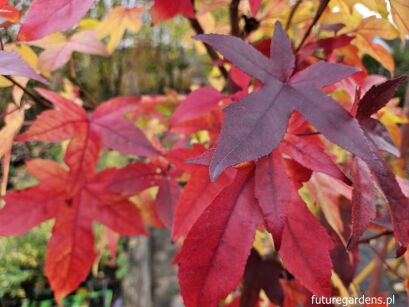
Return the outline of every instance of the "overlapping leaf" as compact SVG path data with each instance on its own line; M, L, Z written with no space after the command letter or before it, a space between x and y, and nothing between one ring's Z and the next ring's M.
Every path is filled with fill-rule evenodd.
M108 53L104 44L97 39L97 32L92 30L87 30L76 33L67 39L62 33L55 33L38 41L31 42L32 45L46 49L40 54L39 61L39 66L42 71L52 72L66 64L71 58L74 52L103 56L107 56Z
M119 171L114 177L112 183L106 188L110 191L117 192L123 192L129 195L135 195L150 187L157 186L158 190L155 201L153 205L157 214L161 221L166 227L171 228L173 223L174 210L179 197L180 189L176 179L177 179L180 173L179 171L168 171L159 163L151 162L153 163L136 163L130 164Z
M177 202L174 214L172 233L172 237L175 239L186 235L203 212L212 202L223 189L225 187L230 184L235 174L235 170L230 170L220 176L216 182L211 182L208 173L208 165L192 164L184 164L183 161L203 153L205 149L201 146L197 145L191 150L182 149L174 150L167 154L167 159L174 164L180 169L187 171L190 175L190 179L185 186Z
M138 7L132 8L127 8L119 6L110 11L110 12L104 21L100 25L98 28L98 37L101 38L109 36L109 41L107 47L108 53L111 54L117 47L126 30L137 32L141 28L142 24L141 16L143 9Z
M30 41L39 39L47 35L55 32L68 30L74 26L86 13L90 8L94 2L94 0L33 0L21 26L18 37L19 41Z
M106 192L105 188L111 182L116 170L108 169L91 177L74 193L67 188L68 173L54 161L40 160L33 160L26 163L30 173L38 179L39 184L29 188L10 192L4 198L6 205L0 211L0 235L20 235L48 219L55 219L52 236L47 246L45 273L55 294L57 301L61 302L62 298L78 287L80 283L86 279L95 257L92 225L94 221L104 224L120 234L127 235L146 234L140 219L139 210L125 198L118 194Z
M365 94L362 98L357 101L354 106L354 112L355 116L366 133L377 146L381 150L388 152L396 156L400 155L399 150L397 149L384 125L379 121L371 117L374 114L389 102L402 82L407 78L402 76L384 82L380 84L372 86Z
M325 230L309 211L298 195L294 185L288 177L283 159L278 151L274 151L272 154L258 161L254 173L254 165L240 166L233 182L225 187L204 210L189 232L177 260L179 264L179 277L182 293L186 306L217 306L219 301L234 289L243 273L245 260L249 252L258 225L264 224L269 231L273 233L275 243L285 267L305 287L317 295L329 295L331 290L331 272L332 264L329 253L334 244Z
M376 187L372 181L372 177L367 167L360 159L355 157L353 161L352 170L352 175L354 184L354 188L352 194L352 227L351 236L348 243L349 246L353 247L357 244L358 240L368 227L371 222L376 218Z
M22 59L18 53L14 52L4 51L0 50L0 75L25 77L31 79L47 84L47 80L39 75Z
M194 18L195 14L194 13L194 9L191 0L174 0L170 2L166 0L155 0L151 12L153 25L167 20L172 18L179 14L185 15L183 16Z
M257 159L269 153L279 145L287 128L289 117L294 110L299 111L316 129L330 140L359 157L367 163L388 200L397 239L404 245L409 244L409 201L402 193L391 170L377 151L376 147L363 131L358 122L341 105L319 90L324 86L332 84L354 73L356 69L340 64L328 64L321 62L312 65L302 71L293 74L294 56L291 50L291 44L280 24L277 22L271 46L271 60L265 57L255 49L237 38L220 35L200 35L196 38L209 44L220 52L230 61L244 71L264 83L264 87L254 92L225 109L225 118L219 142L210 165L211 178L215 179L225 168L244 161Z
M262 213L258 207L254 195L254 177L251 167L239 171L234 182L220 193L203 213L189 233L178 256L179 270L178 274L183 298L187 307L204 306L217 306L220 300L235 289L244 271L245 266L254 238L257 226L263 223Z
M18 141L32 141L55 142L71 139L64 160L70 169L67 181L71 191L75 193L94 172L98 161L101 146L108 147L128 154L150 156L156 155L159 153L146 138L143 133L124 117L134 107L138 99L128 97L116 98L105 102L98 107L90 118L83 108L53 92L38 89L41 94L55 105L55 109L43 112L36 120L27 131L18 137Z

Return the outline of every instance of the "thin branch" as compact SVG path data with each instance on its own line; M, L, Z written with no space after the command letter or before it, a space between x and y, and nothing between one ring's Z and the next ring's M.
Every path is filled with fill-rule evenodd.
M68 68L70 76L70 81L74 83L84 95L86 98L91 110L96 108L97 104L90 93L84 88L78 78L72 59L70 59L70 60L68 63Z
M308 132L294 134L297 136L310 136L321 135L321 132L315 131L317 132Z
M3 77L11 82L11 83L19 88L28 96L35 102L47 108L50 108L52 105L53 104L46 99L41 97L39 97L37 96L25 87L18 82L12 77L11 76L3 75ZM4 45L1 35L0 38L0 50L4 50Z
M198 18L188 18L190 25L196 34L203 34L205 33L203 28L197 19ZM218 62L221 60L217 52L210 46L206 44L204 44L205 47L207 52L210 57L214 62ZM228 77L228 73L225 67L221 65L218 65L218 68L223 77L227 80L229 79ZM191 0L193 6L194 8L194 4L195 0Z
M383 259L387 256L388 248L388 238L384 237L381 240L377 241L377 248L376 246L377 251L375 252L379 259L375 259L375 266L373 272L372 270L371 280L368 287L368 295L371 296L375 296L379 291L380 286L382 279L382 275L384 267L383 266ZM373 250L375 251L374 247Z
M240 20L239 13L239 8L240 0L231 0L229 7L230 23L231 30L230 31L231 35L239 37L241 37L241 34L239 24Z
M12 83L19 88L28 96L35 102L41 105L46 108L48 108L52 107L52 103L46 99L42 97L37 96L32 92L28 89L15 80L13 77L4 75L3 77L10 81Z
M295 48L295 53L298 53L310 35L313 28L319 20L321 16L331 0L321 0L320 4L316 13L312 21L304 35L300 43L296 49Z
M406 278L401 275L393 268L388 264L383 256L377 249L372 246L369 246L373 251L378 258L387 270L394 274L396 277L402 281L406 280L404 279ZM386 257L386 254L385 255Z
M285 28L286 31L290 28L292 20L296 12L296 11L300 5L302 1L303 0L297 0L297 1L292 8L287 21Z
M358 244L366 244L375 239L377 239L384 236L388 236L393 234L393 231L391 230L388 230L384 231L369 237L361 239L358 242Z

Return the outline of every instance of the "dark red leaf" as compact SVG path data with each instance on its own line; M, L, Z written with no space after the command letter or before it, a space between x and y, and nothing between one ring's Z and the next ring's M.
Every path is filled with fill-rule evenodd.
M179 14L181 14L187 17L194 18L195 16L194 9L191 0L173 0L170 2L167 0L155 0L151 12L153 25L170 19Z
M254 196L254 185L253 166L245 169L240 169L233 184L224 189L208 208L203 213L189 233L178 256L179 270L178 274L184 303L187 307L206 306L217 306L220 300L236 288L244 271L245 265L254 239L257 226L262 223L262 216Z
M261 209L263 213L265 226L273 236L276 249L280 249L282 232L287 219L288 207L292 199L293 185L285 170L285 165L283 160L279 151L275 150L273 153L257 161L255 177L255 195L258 200Z
M340 64L328 64L321 61L292 76L287 75L283 81L283 72L288 72L288 64L292 62L287 55L292 53L289 41L281 27L278 23L275 28L272 45L276 42L279 56L273 57L269 60L252 47L239 39L233 37L220 35L199 35L198 39L210 45L245 72L255 77L264 83L264 87L225 109L225 119L218 144L210 165L210 173L213 181L226 168L235 164L250 160L254 160L266 155L279 145L287 128L288 120L292 111L296 109L320 132L331 141L359 157L366 163L377 180L389 203L392 219L397 240L404 245L409 245L409 200L403 195L391 170L384 160L379 154L376 147L364 132L356 119L351 116L342 106L321 91L321 87L332 84L354 73L358 69Z
M157 196L154 205L156 211L161 221L164 225L170 229L172 228L174 212L180 194L180 190L179 186L177 182L174 178L165 176L161 179L156 181L159 188Z
M279 279L281 278L283 268L281 266L275 259L263 259L255 249L252 249L249 257L247 261L246 267L243 279L243 288L240 299L240 307L252 307L256 306L259 300L259 294L260 290L264 290L271 302L278 306L282 305L283 299L283 290L280 284Z
M348 247L353 247L357 244L358 240L365 231L376 216L376 186L369 170L363 161L356 157L354 157L352 165L352 179L354 184L352 194L352 228L351 235L348 242Z
M358 106L356 114L356 118L360 121L360 120L369 118L373 114L386 105L395 94L400 85L408 78L405 76L401 76L396 78L389 80L377 85L372 86L365 94L363 98L359 100Z
M310 169L314 171L321 172L343 181L350 184L350 181L331 158L324 150L322 147L308 139L302 137L298 137L290 134L287 134L280 148L284 153L288 155L299 163L305 167Z
M318 296L331 296L331 274L332 264L330 256L330 251L333 247L333 243L330 237L314 216L309 211L304 203L300 200L292 202L289 211L288 219L283 232L282 242L279 254L282 259L285 268L306 288Z
M192 92L184 99L173 114L171 121L171 126L181 122L197 119L203 117L204 114L208 113L214 109L218 107L220 101L225 97L215 89L211 87L203 87Z

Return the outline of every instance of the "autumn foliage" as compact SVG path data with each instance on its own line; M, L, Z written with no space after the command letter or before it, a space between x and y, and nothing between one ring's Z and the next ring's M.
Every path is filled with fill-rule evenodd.
M114 7L101 22L84 17L94 4L94 0L33 0L25 13L0 0L1 27L19 24L16 40L0 46L0 81L12 87L14 101L8 105L0 135L0 156L3 160L2 194L3 206L0 210L0 236L20 235L50 219L55 222L47 248L45 272L58 304L87 278L96 257L93 223L99 223L121 235L149 235L148 227L167 227L180 250L175 256L182 298L186 306L268 306L263 304L286 306L311 305L311 296L355 296L367 289L359 288L363 273L358 271L360 249L369 244L376 250L394 250L406 275L400 280L407 288L409 256L406 249L409 244L409 155L402 138L408 119L394 94L406 81L406 76L395 76L394 59L382 40L401 39L403 46L409 33L409 6L403 0L297 0L224 0L220 1L154 0L151 7ZM56 71L71 64L73 52L109 57L119 46L126 31L137 33L144 26L155 26L174 18L185 20L193 30L184 44L207 54L203 59L212 68L207 85L192 84L192 90L186 97L172 92L167 95L115 97L97 104L79 87L71 91L59 91L49 84ZM28 188L6 190L11 151L17 142L60 143L64 151L63 161L35 159L26 161L26 171L38 181ZM129 163L121 168L99 168L102 151L113 150L129 157ZM363 62L364 55L370 56L388 71L389 77L369 74ZM31 123L24 125L25 113L35 103L43 109ZM161 111L163 105L170 105L172 115ZM151 24L144 25L142 16L150 15ZM368 295L381 295L373 289ZM142 201L135 204L136 194ZM217 18L223 10L225 18ZM165 129L153 129L154 124Z

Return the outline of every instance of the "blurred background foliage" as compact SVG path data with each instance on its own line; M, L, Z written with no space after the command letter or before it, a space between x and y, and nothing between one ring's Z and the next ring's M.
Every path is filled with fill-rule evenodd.
M107 58L75 53L70 64L54 73L51 88L59 90L63 80L73 74L69 70L74 70L77 80L87 93L91 93L94 100L98 103L115 96L124 95L163 94L173 89L180 94L188 93L192 84L202 85L207 83L208 67L203 64L204 55L200 55L193 49L185 45L185 33L191 33L189 24L185 18L178 17L154 27L150 27L150 17L148 13L143 15L144 25L138 33L127 32L119 47L113 55ZM26 297L25 306L53 306L52 295L43 272L45 250L52 223L47 223L18 238L0 238L0 307L21 306L22 299ZM65 301L66 306L80 306L86 300L90 306L103 306L114 299L115 294L107 290L118 288L127 271L126 241L122 240L119 245L118 256L114 260L105 249L99 267L76 293ZM20 188L33 184L33 179L26 174L23 164L27 158L50 158L61 162L62 156L61 146L23 143L13 145L20 147L13 151L11 164L10 187ZM151 5L151 1L128 0L99 0L89 13L90 17L101 20L111 8L117 5L128 6L142 5L148 9ZM393 54L396 64L396 75L409 72L409 48L402 47L399 40L386 42ZM101 159L100 168L124 165L128 162L127 158L115 152L107 152ZM380 63L368 56L364 56L364 63L370 73L390 76ZM3 113L11 95L10 88L1 89L0 102L0 112ZM3 30L2 37L5 43L15 41L17 28L12 27ZM37 104L27 112L27 120L33 119L42 109ZM28 7L30 1L13 0L9 2L24 10ZM227 9L216 14L216 18L227 18ZM403 102L405 89L401 88L398 94ZM34 301L43 301L43 305L31 303Z

